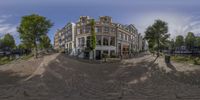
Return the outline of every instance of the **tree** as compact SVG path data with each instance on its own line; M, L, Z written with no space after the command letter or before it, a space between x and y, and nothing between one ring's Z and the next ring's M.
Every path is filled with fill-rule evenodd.
M51 46L51 42L48 36L46 35L42 35L40 39L40 44L39 44L41 49L44 49L52 47Z
M178 47L180 47L184 45L184 37L181 35L177 35L179 36L176 36L175 46Z
M45 17L41 16L37 14L30 14L32 15L24 16L22 17L21 22L17 30L20 34L20 38L24 44L28 47L32 49L34 49L34 55L36 59L37 57L37 44L41 41L39 41L42 35L46 35L44 34L48 33L50 27L51 28L53 25L53 23Z
M8 33L6 34L5 35L1 40L2 45L2 49L3 48L6 49L4 48L8 49L12 49L16 46L15 43L14 37Z
M165 22L161 20L155 20L154 24L148 27L146 31L145 32L145 39L148 41L149 47L152 51L156 51L157 53L157 58L155 60L159 57L159 53L163 47L165 47L167 44L168 43L167 40L169 38L170 34L166 34L168 33L168 24Z
M3 49L3 39L0 38L0 49Z
M195 45L195 39L196 39L194 35L194 33L190 32L189 31L185 39L185 43L188 49L191 50Z
M196 37L196 44L195 42L197 48L198 46L200 49L200 37Z
M169 42L169 46L173 52L174 49L175 51L175 43L174 39L171 39L170 44Z
M96 47L96 39L95 26L95 20L93 18L90 23L91 27L91 49L93 52L93 60L94 58L94 51Z
M18 48L21 49L26 49L27 48L26 45L25 45L22 43L18 45Z

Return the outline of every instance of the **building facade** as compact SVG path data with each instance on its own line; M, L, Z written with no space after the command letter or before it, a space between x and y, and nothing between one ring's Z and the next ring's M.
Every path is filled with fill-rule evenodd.
M58 31L57 31L54 36L54 49L57 50L60 48L59 39L59 35Z
M112 21L111 17L105 16L99 18L99 20L96 20L95 23L96 42L96 47L94 51L94 56L92 52L87 50L91 35L91 27L89 24L92 19L93 18L91 18L87 16L81 16L79 20L76 24L76 48L78 53L77 53L79 57L83 58L87 58L92 59L93 55L95 58L96 59L100 59L102 58L102 54L105 54L111 56L115 56L116 54L116 28Z
M141 34L138 34L138 52L141 52L143 49L143 38Z
M99 19L95 20L95 24L96 44L96 48L92 51L91 51L89 46L91 41L91 35L92 37L91 31L91 27L90 22L94 19L87 16L81 16L77 22L74 25L72 29L74 29L74 33L71 34L73 35L68 35L64 38L66 39L60 38L59 44L60 42L60 47L64 47L70 52L72 47L73 55L77 56L81 58L92 59L101 59L103 55L107 55L109 57L120 57L127 58L133 55L141 49L142 49L142 40L140 41L142 38L140 34L139 35L137 29L132 24L128 25L124 25L117 23L113 22L111 17L107 16L100 16ZM72 27L69 25L67 25L59 31L60 35L57 35L61 37L62 37L64 33L65 35L69 33L65 27Z
M94 51L94 56L92 51L88 51L88 47L87 44L91 36L91 27L89 23L93 19L87 16L81 16L79 20L76 24L76 49L78 57L92 59L93 55L95 58L96 59L100 59L102 58L102 54L105 54L109 56L110 57L118 56L126 58L133 54L133 53L137 51L138 45L137 40L138 42L138 35L137 30L132 24L130 25L124 25L117 23L112 22L112 18L108 16L102 16L97 20L95 20L95 24L96 42L96 47Z
M66 51L64 52L70 55L75 55L75 24L71 22L69 23L68 23L61 29L57 30L56 34L55 32L54 45L55 49L58 49L62 51Z

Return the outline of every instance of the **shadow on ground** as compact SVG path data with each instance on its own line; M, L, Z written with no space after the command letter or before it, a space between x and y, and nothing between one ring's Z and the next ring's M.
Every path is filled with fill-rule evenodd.
M28 76L21 76L18 74L9 70L5 71L0 71L0 85L14 84L18 83L20 81L26 77Z
M191 72L178 72L176 71L166 72L166 70L158 66L154 61L144 60L134 64L130 63L122 64L123 63L109 64L106 63L98 64L84 62L77 60L71 59L63 55L59 55L56 59L51 62L46 68L42 76L36 76L29 80L16 87L1 88L0 93L5 94L10 96L5 98L0 94L0 99L9 100L17 99L18 100L177 100L178 98L185 99L191 99L195 98L200 99L200 89L192 86L200 85L198 79L200 79L199 71ZM2 75L0 71L0 76L5 77L5 79L0 79L1 84L14 83L22 78L18 76L13 77L11 73L2 73ZM8 93L15 91L12 95ZM2 89L4 90L2 93Z
M175 81L180 82L185 84L196 85L200 85L200 72L199 70L187 71L182 72L178 71L177 72L176 66L175 66L170 62L171 63L166 63L166 66L172 70L173 71L171 71L167 73L163 73L165 74L171 79Z

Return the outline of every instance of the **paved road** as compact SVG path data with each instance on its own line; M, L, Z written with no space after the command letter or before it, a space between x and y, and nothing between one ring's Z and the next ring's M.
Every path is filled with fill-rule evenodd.
M0 100L200 100L200 85L198 81L199 77L197 73L189 74L174 72L166 73L165 69L160 69L157 64L152 64L152 60L150 56L143 56L128 61L129 62L125 61L113 64L92 64L68 58L63 55L59 55L56 59L51 62L45 69L44 73L41 75L37 75L24 82L16 82L19 80L24 79L24 77L16 76L9 76L10 79L16 79L13 81L7 80L7 81L0 83ZM6 78L6 73L1 72L0 76L4 75Z

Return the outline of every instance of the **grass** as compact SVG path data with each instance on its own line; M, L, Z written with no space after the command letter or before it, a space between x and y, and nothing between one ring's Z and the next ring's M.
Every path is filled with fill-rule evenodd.
M33 58L33 54L29 54L29 55L22 56L21 59L23 60L27 60L31 58L32 56Z
M173 61L181 63L187 63L196 65L200 65L200 57L184 56L172 56L171 59Z
M14 58L7 57L0 57L0 65L6 64L14 60L12 59Z
M13 57L9 57L5 56L4 57L0 57L0 65L2 65L10 63L10 62L15 60L17 59ZM27 55L25 55L19 58L22 60L27 60L31 58L32 57L34 56L31 54Z

